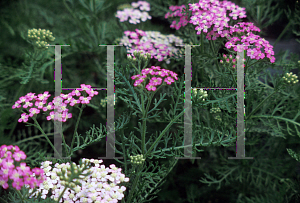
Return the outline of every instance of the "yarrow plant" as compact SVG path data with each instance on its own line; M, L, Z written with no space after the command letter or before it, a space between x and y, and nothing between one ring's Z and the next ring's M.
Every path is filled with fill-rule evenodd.
M103 51L95 52L98 44L117 44L125 46L126 52L121 51L114 56L114 93L119 97L92 98L99 93L89 85L82 84L71 92L52 98L46 85L35 85L53 78L53 48L43 49L55 38L48 29L37 29L21 32L23 38L34 45L34 52L27 51L21 73L16 67L0 65L5 71L0 81L1 93L6 93L6 98L0 97L0 140L6 144L0 148L0 200L4 202L66 202L111 203L124 202L137 203L166 201L193 202L218 202L213 197L221 197L218 201L243 203L258 202L293 202L290 197L299 191L292 180L297 176L289 172L296 168L291 159L282 160L287 143L295 143L294 134L300 137L299 90L298 74L291 69L299 68L299 56L286 54L275 61L275 54L270 43L259 35L262 29L261 22L272 18L264 1L255 2L255 6L247 8L249 1L241 1L248 10L229 1L214 0L184 1L185 5L169 5L167 1L141 1L116 6L116 1L107 2L100 0L62 0L73 19L65 27L75 32L57 38L59 44L71 44L61 56L69 64L76 64L76 68L69 70L62 65L62 71L68 73L70 77L63 76L64 83L74 87L77 81L87 80L100 89L106 90L97 82L105 80L104 70L111 58ZM237 105L242 97L239 93L237 67L240 61L238 52L244 52L244 118L237 117ZM238 152L238 121L244 121L246 146L244 155L255 159L237 161L227 159ZM62 125L62 143L54 143L65 148L59 154L53 143L48 137L59 133L53 133L53 123ZM23 79L19 90L4 87L7 81L19 77ZM59 156L57 162L49 156L49 149L40 144L45 139ZM41 10L42 15L50 25L61 19ZM190 75L183 73L186 68L182 62L189 62L189 50L193 67ZM265 70L270 67L282 70L276 77ZM114 112L113 132L108 124L103 125ZM186 194L182 193L182 188L172 187L174 177L177 185L186 185ZM23 132L24 124L42 132ZM287 27L295 24L298 14L289 16L290 22ZM100 128L91 127L86 133L81 133L92 123L100 124ZM232 192L227 194L225 190L220 190L224 182ZM66 158L80 160L79 164L71 161L60 163ZM38 116L41 124L50 124L47 128L39 124L36 117L42 113L46 116ZM191 176L202 177L196 182L189 182ZM269 170L284 165L288 170ZM21 116L12 114L18 109L22 111ZM293 152L292 157L299 161L300 156ZM191 98L187 99L187 89L191 89ZM169 190L158 193L162 185ZM79 109L79 116L75 114L72 107ZM208 168L205 159L213 160ZM102 160L111 159L107 167ZM30 9L30 2L25 2L24 7ZM106 91L112 92L112 86L107 85ZM42 166L32 170L28 165ZM182 167L187 173L178 175ZM100 74L96 75L95 67L100 68ZM191 99L191 108L184 108ZM63 57L76 54L83 57ZM56 14L63 19L66 13ZM115 141L113 146L108 143L109 139ZM21 152L19 148L27 149L28 153ZM165 21L156 22L154 16ZM112 108L118 99L118 108ZM58 35L61 31L51 28ZM39 19L33 11L33 19ZM86 63L77 60L87 58ZM78 118L75 123L68 119ZM65 142L71 138L70 146ZM27 157L26 164L20 162ZM178 159L189 159L185 163ZM96 156L87 160L86 156ZM286 28L280 36L290 29ZM5 99L10 100L2 106ZM267 185L271 180L272 188ZM12 99L11 92L16 92ZM89 79L92 71L94 77ZM88 110L83 114L85 106ZM107 20L112 15L112 21ZM273 155L271 159L266 154Z
M43 110L44 114L50 111L47 117L46 117L48 121L52 120L53 121L65 122L72 117L72 113L69 113L69 107L75 107L80 109L80 116L82 111L86 104L89 104L91 99L96 95L98 95L98 92L93 90L90 85L81 84L81 88L78 88L67 94L60 93L62 94L58 97L54 97L52 101L47 104L47 99L51 96L47 90L42 94L34 95L36 94L31 92L26 95L19 98L12 107L12 109L19 108L23 108L21 111L23 112L17 122L23 122L36 127L40 130L56 153L58 153L56 149L36 120L37 115ZM31 118L34 120L34 124L30 124L28 121L29 118ZM73 136L71 147L73 147L75 136ZM74 130L76 131L78 126L78 122ZM80 108L76 105L82 104ZM23 109L28 111L24 113ZM64 148L67 148L66 144ZM77 99L74 97L77 96Z

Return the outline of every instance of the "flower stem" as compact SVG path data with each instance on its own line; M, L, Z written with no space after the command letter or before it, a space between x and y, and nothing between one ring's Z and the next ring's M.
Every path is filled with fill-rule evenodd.
M72 155L73 152L72 151L75 139L75 135L77 131L79 123L82 113L83 109L85 106L83 103L80 109L80 112L76 123L73 136L70 149L68 157Z
M201 46L200 44L201 48L201 54L205 53L204 52L204 48L203 44L204 38L203 32L201 32Z
M15 189L16 192L20 198L22 203L25 202L22 200L24 200L23 196L19 190Z
M148 100L147 106L143 114L143 120L142 137L142 145L141 150L142 148L142 153L144 156L145 152L145 142L146 126L146 120L147 120L146 118L149 110L150 104L155 93L156 92L164 85L160 85L153 93L151 92L149 97ZM144 103L143 96L142 97L142 105L144 108Z
M142 171L143 167L143 166L145 162L142 163L142 164L137 167L139 167L138 170L137 174L134 180L133 184L129 193L127 202L129 203L133 202L131 200L133 195L138 182L138 180L140 176L140 172Z
M292 24L292 20L289 20L289 22L279 36L276 40L273 46L274 49L276 45L285 33L288 29L291 24Z
M53 145L51 141L50 141L48 137L43 130L37 121L33 116L32 118L34 121L36 125L35 125L41 132L45 137L48 142L57 154L59 154L60 158L62 158L56 149Z
M260 103L246 118L244 119L246 120L250 118L251 118L252 115L262 106L264 102L270 98L270 97L276 93L277 93L278 90L276 90L269 95L261 102Z
M67 189L69 188L65 186L64 190L62 192L59 197L57 201L59 203L61 198L62 198L63 195L66 190Z
M159 136L152 145L144 156L145 160L147 156L159 141L170 127L171 127L174 122L177 121L180 116L182 116L182 114L186 111L184 110L172 120L161 133Z

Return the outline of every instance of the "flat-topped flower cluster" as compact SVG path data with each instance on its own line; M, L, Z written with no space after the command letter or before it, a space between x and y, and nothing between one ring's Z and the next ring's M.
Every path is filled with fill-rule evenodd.
M20 150L18 146L14 146L10 145L9 146L3 145L0 148L0 185L5 189L9 188L9 184L13 181L11 186L17 190L21 190L24 185L32 189L41 184L45 180L44 171L40 168L34 168L32 169L26 165L26 163L20 161L25 160L27 156L24 152ZM36 174L35 178L31 174Z
M245 8L242 8L229 1L207 0L201 0L197 3L189 4L189 10L192 11L192 15L188 21L188 16L184 14L186 8L184 5L180 6L171 6L168 8L174 12L172 13L168 12L165 16L165 18L176 17L180 16L180 20L177 25L175 20L170 27L178 30L181 27L187 26L188 22L194 25L198 35L205 33L208 40L215 40L219 37L226 37L228 40L225 45L229 50L232 47L235 51L240 52L247 49L247 55L252 59L258 60L267 57L271 63L275 62L273 47L269 43L269 42L257 35L253 34L253 32L260 32L260 29L252 23L239 22L230 27L228 23L231 19L236 20L239 18L247 18ZM255 45L256 47L251 49L250 47ZM260 50L264 48L264 53Z
M49 97L51 96L47 90L42 94L38 94L38 96L31 92L26 95L19 98L12 107L12 109L19 108L23 107L23 108L28 110L29 114L25 113L25 112L21 114L21 118L17 122L27 122L29 117L34 117L32 116L39 114L43 110L44 112L51 111L47 117L47 120L57 120L61 122L66 122L67 119L72 118L72 114L68 112L68 105L73 106L80 103L83 104L88 104L94 95L98 95L98 92L93 90L90 85L81 84L81 88L76 89L66 95L62 94L58 97L54 97L52 101L46 104ZM84 91L89 95L86 97L82 95L81 91ZM75 99L74 96L80 97L77 99ZM50 110L58 110L56 112Z
M116 15L115 16L120 19L120 22L124 22L128 20L129 17L129 23L134 24L140 23L140 20L144 22L145 20L153 18L145 11L150 11L150 5L148 2L144 1L140 1L136 2L132 2L131 4L132 8L125 8L122 10L118 10Z
M180 49L175 47L174 45L183 45L183 40L176 36L172 34L168 35L164 35L159 32L155 31L144 31L136 29L135 31L125 31L124 34L125 34L120 41L119 45L125 45L128 53L130 53L134 58L133 51L143 51L144 54L149 53L151 54L151 58L156 58L159 62L165 60L168 65L170 62L169 56L173 56L178 53Z
M162 82L164 82L169 85L174 82L174 79L178 81L177 74L172 71L164 69L162 69L158 66L151 66L151 68L142 69L141 74L135 75L130 78L134 80L137 79L134 84L134 86L140 86L143 81L147 78L150 78L150 80L148 84L146 85L146 89L149 91L154 91L156 90L156 86L158 86L162 84ZM150 77L150 76L154 76L155 77Z
M62 181L62 170L67 171L67 173L70 173L70 163L64 163L60 164L56 163L53 168L51 161L46 161L41 163L41 168L44 170L46 178L44 182L30 198L34 197L39 193L41 193L43 199L46 199L47 195L50 194L50 188L51 190L51 194L50 198L57 201L62 191L66 190L65 191L60 202L68 203L91 202L99 203L104 202L112 202L117 203L118 201L123 199L124 195L123 193L126 189L126 187L117 185L121 183L130 181L128 177L127 179L124 174L121 173L122 168L118 168L112 163L109 168L104 165L99 165L104 161L93 159L87 159L83 158L82 162L88 162L95 165L88 169L91 174L86 176L79 180L75 180L80 182L81 186L70 183L72 188L73 186L73 190L69 188L65 190L66 181ZM83 167L78 165L77 167Z

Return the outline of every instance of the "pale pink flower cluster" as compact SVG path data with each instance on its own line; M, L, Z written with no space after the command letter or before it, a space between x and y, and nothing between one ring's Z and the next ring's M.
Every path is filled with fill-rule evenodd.
M13 180L12 185L15 189L20 190L24 185L32 189L40 185L45 179L44 173L43 169L39 168L35 168L31 170L24 162L20 162L21 160L25 160L27 156L24 152L20 150L18 146L14 146L10 145L9 146L3 145L0 148L0 185L5 189L9 188L9 183ZM35 172L36 177L31 176Z
M68 105L73 106L80 103L83 104L88 104L92 97L98 94L98 92L93 90L90 85L81 84L81 88L75 89L70 93L66 95L62 94L58 97L54 97L52 101L46 104L49 97L51 96L47 90L42 94L38 94L38 96L31 92L26 95L19 98L12 107L12 109L19 108L23 107L23 108L28 110L30 114L22 113L21 117L17 122L27 122L29 117L39 114L42 110L45 112L50 111L49 116L47 116L47 120L57 120L61 122L66 122L67 119L72 118L72 114L68 112ZM84 91L88 94L87 98L81 95L80 91ZM76 99L74 97L75 95L80 98ZM54 108L58 112L52 111Z
M161 61L165 60L168 65L170 62L170 60L167 56L172 56L179 52L179 48L174 48L176 47L172 45L183 45L183 40L176 36L172 34L168 35L163 35L159 32L155 31L144 31L136 29L136 31L126 31L124 32L125 36L120 40L120 45L125 45L127 50L127 52L131 53L132 57L135 58L133 54L134 50L138 51L142 50L144 54L149 53L151 54L151 58L155 58L159 61Z
M171 85L174 81L174 79L178 81L177 74L172 71L164 69L162 69L158 66L151 66L151 68L147 68L142 70L141 73L143 75L138 74L131 77L133 80L137 79L134 84L134 86L139 86L146 78L150 76L154 76L155 77L151 77L149 82L146 86L146 89L149 91L154 91L156 90L156 86L161 85L163 81L164 82L169 85ZM150 74L149 75L149 76L146 75Z
M188 17L181 12L186 9L185 5L181 5L183 6L170 6L169 9L174 12L173 13L167 12L169 13L165 14L165 18L174 17L180 17L180 19L178 23L178 25L175 19L174 21L173 21L170 27L173 28L175 28L177 31L182 25L183 27L186 26L188 23Z
M126 189L126 187L117 185L121 183L130 181L128 177L127 179L124 174L121 173L122 168L117 168L113 163L109 168L99 164L103 162L102 160L88 159L83 158L81 162L87 161L95 165L88 169L92 172L90 176L84 177L78 181L82 184L82 186L76 185L72 191L69 187L64 193L63 198L58 202L71 203L91 202L100 203L108 202L113 203L117 203L118 201L123 199L124 195L123 193ZM40 163L42 164L41 168L45 171L46 178L44 182L40 186L37 190L30 198L36 196L39 191L42 195L42 199L46 199L48 192L51 196L49 197L57 201L61 193L65 187L63 181L60 180L60 177L57 173L62 171L62 169L67 170L65 171L70 172L70 163L64 164L60 164L56 163L52 169L51 163L53 162L47 161ZM52 190L50 193L50 189Z
M150 11L150 5L148 2L144 1L139 1L137 2L132 2L131 5L133 8L126 8L123 10L119 10L115 16L120 19L120 22L123 22L128 20L129 17L129 23L134 24L140 23L140 20L144 22L148 19L149 19L153 18L146 12L144 11ZM134 8L140 8L138 9L140 10L136 9ZM142 11L144 12L141 12Z

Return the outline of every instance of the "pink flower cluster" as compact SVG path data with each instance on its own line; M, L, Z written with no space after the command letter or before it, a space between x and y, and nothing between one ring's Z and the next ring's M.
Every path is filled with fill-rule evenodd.
M237 18L245 18L246 16L245 8L242 8L229 1L223 1L221 2L217 0L201 0L197 3L189 4L189 10L193 11L189 22L197 26L195 29L198 35L201 34L202 30L207 33L209 28L214 24L213 30L222 33L223 28L228 26L228 21L231 19L227 15L227 11L230 11L229 15L232 19L237 20ZM169 9L176 12L171 13L173 14L167 13L164 18L180 16L181 17L179 22L176 26L176 21L173 21L170 27L172 28L174 27L177 31L181 26L184 27L187 23L187 17L181 13L182 9L186 9L184 5L180 6L170 6Z
M259 28L253 25L253 23L246 23L242 22L237 24L233 26L229 26L228 23L230 19L227 15L227 11L230 11L229 15L232 19L237 20L237 18L245 18L246 16L245 8L242 8L229 1L207 0L200 0L199 3L188 4L190 8L188 9L192 11L192 15L189 22L196 26L195 30L197 30L197 35L201 34L202 31L208 34L206 37L209 40L215 40L219 37L226 37L229 41L225 45L229 50L232 46L235 51L240 52L247 49L247 54L251 59L255 59L257 60L262 59L265 57L269 58L271 63L275 62L273 47L265 39L261 39L260 36L253 34L254 31L260 32ZM181 11L177 11L172 14L167 13L165 17L181 16L182 17L178 25L175 26L176 29L186 25L184 16ZM185 8L184 5L179 7L170 6L170 9L173 11L180 8ZM238 36L233 37L233 33L241 35L241 40ZM250 49L249 45L255 45L257 48ZM170 27L174 27L175 22L174 21ZM261 48L264 48L264 53L262 53ZM208 31L211 27L212 29Z
M147 74L148 74L156 77L151 77L149 82L146 86L146 89L149 91L155 91L157 86L162 84L162 80L163 81L170 86L173 81L174 83L174 79L178 81L177 74L172 71L164 69L162 69L158 66L151 66L151 68L147 68L142 70L141 73L143 75L138 74L131 77L133 80L137 79L134 84L134 86L138 86L147 78Z
M179 38L172 34L168 35L163 35L159 32L155 31L144 31L136 29L136 32L132 31L126 31L124 32L125 36L120 40L120 45L125 45L127 49L127 52L132 53L130 54L134 57L133 53L135 50L138 51L142 50L144 53L149 53L151 54L151 58L154 58L153 57L159 61L161 61L165 60L168 65L170 61L169 57L167 56L172 56L179 52L179 49L174 47L172 44L184 45L183 44L183 40Z
M179 29L182 25L183 27L187 25L188 23L188 17L182 13L183 9L185 10L186 9L185 5L181 5L183 6L170 6L169 9L174 12L173 13L167 12L169 13L165 14L165 18L174 17L180 17L180 19L177 25L176 22L177 24L176 20L173 21L170 27L172 28L176 28L174 29L179 30Z
M38 96L35 96L35 93L31 93L31 92L26 95L19 98L12 107L12 109L24 107L22 108L26 109L29 107L29 114L23 113L22 112L21 117L17 122L27 122L29 117L39 114L42 110L45 112L55 109L58 112L51 111L47 117L47 120L57 120L61 122L66 122L66 120L72 117L72 113L68 113L69 108L68 110L67 105L73 106L80 103L83 104L88 104L92 97L98 94L98 92L93 90L90 85L81 84L81 88L73 90L72 92L66 95L62 93L59 97L55 97L52 101L46 104L49 97L51 96L47 90L42 94L38 94ZM84 91L88 94L87 98L81 95L80 91ZM76 95L79 99L72 98ZM36 107L31 107L34 105Z
M246 16L245 8L242 8L229 1L224 1L220 2L217 0L200 0L199 3L191 4L189 4L190 8L189 10L192 10L192 15L189 22L196 26L195 30L197 30L197 35L201 34L202 29L204 31L203 32L207 33L209 28L213 26L213 30L219 32L217 33L222 34L222 29L223 31L224 27L228 27L228 23L230 19L227 15L227 11L232 12L228 15L230 16L235 20L237 20L237 17L241 18L245 18Z
M233 47L234 51L236 51L240 52L243 50L247 50L247 57L248 55L251 59L255 59L257 60L265 58L265 56L270 59L270 62L273 63L275 62L273 47L274 46L270 45L268 41L258 35L253 34L251 31L256 31L260 32L260 29L253 25L253 23L246 23L242 22L230 27L230 31L228 37L229 41L225 43L225 47L229 49ZM242 36L240 37L232 37L232 33L237 33ZM248 47L252 45L254 45L257 47L250 49L252 48ZM263 48L265 53L262 53L261 49ZM249 32L247 34L243 33L245 32ZM237 43L240 42L241 44Z
M12 184L13 187L18 190L21 190L22 186L26 185L32 189L37 186L38 186L43 182L45 178L43 169L39 168L35 168L31 170L24 162L20 162L22 158L24 161L26 158L26 154L20 150L18 146L14 146L10 145L9 146L3 145L0 148L0 185L6 190L9 186L9 181L13 181ZM36 177L31 176L35 172ZM20 164L17 166L18 161Z
M127 21L130 16L129 23L134 24L140 23L140 19L144 22L145 20L153 18L147 13L149 12L145 12L146 11L150 11L150 5L148 2L144 1L140 1L136 2L132 2L131 4L133 8L126 8L125 9L121 11L117 11L117 13L115 16L120 19L120 23L121 22ZM138 8L138 6L140 10L134 8ZM141 12L141 11L146 10L143 12Z

